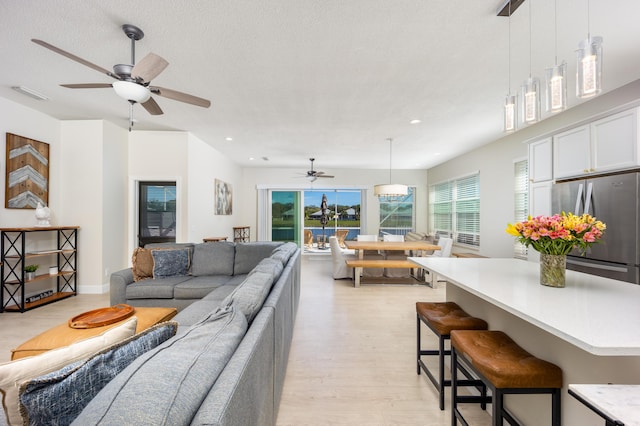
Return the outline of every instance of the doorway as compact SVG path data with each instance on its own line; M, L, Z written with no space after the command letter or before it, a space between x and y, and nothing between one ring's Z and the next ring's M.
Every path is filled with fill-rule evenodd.
M140 181L138 184L138 246L143 247L147 244L152 243L176 242L176 181Z

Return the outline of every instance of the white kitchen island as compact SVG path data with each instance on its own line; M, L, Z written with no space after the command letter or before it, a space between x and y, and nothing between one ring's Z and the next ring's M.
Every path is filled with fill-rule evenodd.
M485 319L491 329L504 331L520 345L535 356L557 364L563 371L564 390L562 397L563 425L600 425L603 421L568 394L566 390L569 384L594 383L640 384L640 286L567 270L566 288L551 288L539 284L539 264L515 259L475 258L408 258L446 281L446 299L457 303L470 314ZM550 411L550 400L541 396L508 396L506 404L526 424L543 425Z

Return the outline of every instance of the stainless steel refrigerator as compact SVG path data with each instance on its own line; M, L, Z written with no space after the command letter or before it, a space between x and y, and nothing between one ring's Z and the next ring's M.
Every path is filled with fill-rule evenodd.
M640 283L640 254L638 233L640 229L639 201L640 173L635 172L562 182L554 184L552 190L552 207L554 213L569 212L580 215L586 212L606 224L607 229L602 240L592 245L582 257L576 249L567 258L567 268L570 269L638 284Z

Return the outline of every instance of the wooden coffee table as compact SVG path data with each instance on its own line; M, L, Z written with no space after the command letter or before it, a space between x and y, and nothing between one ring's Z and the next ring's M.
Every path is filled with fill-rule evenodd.
M49 350L69 345L80 340L98 335L111 328L118 326L132 316L119 321L100 327L78 329L70 327L67 322L54 327L26 341L16 348L12 350L12 360L40 354ZM152 326L171 319L177 314L176 308L154 307L136 307L133 316L137 317L136 333L143 331Z

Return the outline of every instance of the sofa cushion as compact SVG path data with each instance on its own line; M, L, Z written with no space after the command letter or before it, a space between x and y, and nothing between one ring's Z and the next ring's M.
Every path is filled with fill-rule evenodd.
M73 424L81 425L102 423L107 424L189 424L220 373L227 364L247 330L246 318L233 307L213 313L184 332L138 358L104 387L75 420Z
M143 280L129 284L126 288L126 299L173 299L175 285L193 278L189 276L175 276L164 278Z
M270 256L275 248L283 244L280 242L254 242L250 243L236 243L236 250L233 275L244 274L248 274L261 260Z
M234 271L235 244L231 242L218 242L216 243L202 243L194 245L192 267L191 272L193 276L214 275L233 275Z
M224 285L229 281L231 277L227 275L213 275L209 276L195 276L188 280L177 284L174 288L174 299L201 299L207 295L213 290Z
M262 306L273 284L273 274L270 272L253 272L222 302L222 306L234 306L244 314L250 325L253 319Z
M33 378L59 369L67 365L86 358L115 343L123 340L133 335L136 328L137 320L135 317L128 320L119 326L108 330L101 334L75 343L71 345L51 350L36 356L24 358L6 363L0 365L0 390L3 400L3 405L7 419L8 425L23 425L23 419L19 409L18 393L20 384Z
M169 250L151 250L154 263L153 270L153 278L163 278L175 276L184 276L188 274L189 268L190 257L188 249L184 248L183 249Z
M259 272L266 272L272 274L274 282L281 275L284 268L283 264L280 260L269 257L262 260L256 266L250 273Z
M275 248L272 253L270 257L281 261L283 265L287 265L286 264L291 256L298 248L296 244L292 242L288 242Z
M222 306L220 301L212 300L204 300L204 299L192 303L175 317L175 321L178 322L181 328L185 326L189 327L202 320L206 316L211 314Z
M23 414L30 424L70 424L95 395L111 380L139 356L162 343L174 335L179 325L175 322L164 322L111 346L83 361L78 362L58 370L23 383L20 387L20 400Z

